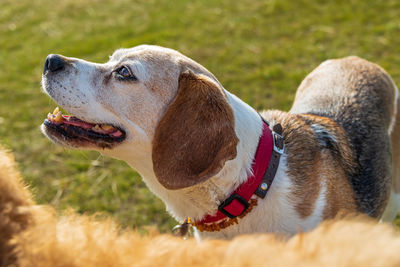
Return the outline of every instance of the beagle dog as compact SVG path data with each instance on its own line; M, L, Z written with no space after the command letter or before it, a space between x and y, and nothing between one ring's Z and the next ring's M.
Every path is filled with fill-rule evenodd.
M231 238L239 234L259 232L280 232L292 234L300 230L307 231L317 226L322 220L334 217L339 213L364 213L375 218L390 221L396 216L400 202L400 130L398 90L389 75L379 66L357 57L351 57L325 61L307 76L298 89L293 106L289 112L270 110L259 113L225 89L212 73L199 64L174 50L157 46L141 45L133 48L116 50L107 63L101 64L50 54L46 59L42 81L43 90L65 110L74 115L63 115L58 108L41 125L42 132L55 143L72 148L96 150L105 155L123 160L140 173L149 189L163 200L169 213L184 225L193 224L205 237L220 238Z

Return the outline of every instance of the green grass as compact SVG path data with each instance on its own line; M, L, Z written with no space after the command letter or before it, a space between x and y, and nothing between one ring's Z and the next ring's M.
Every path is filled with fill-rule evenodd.
M61 211L69 205L81 212L93 213L100 211L113 215L125 226L139 227L155 223L161 231L166 231L175 223L164 210L164 205L148 191L140 177L123 162L102 157L98 153L67 150L52 144L40 133L39 127L47 113L56 106L40 89L42 67L46 54L57 53L104 63L116 48L133 46L144 43L160 45L176 49L201 63L213 72L227 89L234 93L257 109L289 109L297 87L305 75L325 59L350 55L358 55L380 64L400 83L400 2L396 0L352 1L305 1L271 0L265 1L245 0L237 1L197 0L188 1L154 0L129 1L71 0L58 1L44 0L1 0L0 7L0 142L13 151L23 175L32 188L39 203L52 203Z

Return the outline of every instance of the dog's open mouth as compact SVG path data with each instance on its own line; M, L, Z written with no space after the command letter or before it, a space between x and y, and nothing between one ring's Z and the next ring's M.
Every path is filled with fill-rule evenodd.
M114 145L123 141L127 134L120 128L107 124L97 124L84 121L72 115L63 115L57 106L53 113L49 113L43 124L46 127L45 132L53 141L64 143L62 144L68 143L69 145L83 147L90 145L94 145L103 148L110 148Z

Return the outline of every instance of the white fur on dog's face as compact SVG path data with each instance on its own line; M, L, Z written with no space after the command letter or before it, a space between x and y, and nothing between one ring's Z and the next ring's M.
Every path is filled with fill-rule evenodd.
M214 79L213 75L200 65L174 50L156 46L143 45L132 48L116 50L108 62L104 64L91 63L80 59L62 57L67 62L63 71L54 73L50 72L45 73L42 78L42 84L45 91L63 108L84 121L101 124L111 124L122 129L126 132L126 141L122 142L121 146L126 142L142 142L150 143L154 135L157 123L162 115L177 92L179 75L183 70L190 69ZM115 71L122 66L128 67L137 79L127 81L118 79L115 75ZM54 140L63 145L81 148L85 148L75 144L61 140ZM91 149L103 150L99 147L87 147ZM45 133L45 127L41 126Z

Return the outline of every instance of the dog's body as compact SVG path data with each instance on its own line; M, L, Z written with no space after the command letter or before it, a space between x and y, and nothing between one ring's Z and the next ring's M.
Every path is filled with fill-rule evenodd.
M65 109L90 123L79 121L77 126L93 130L94 125L108 123L113 125L107 138L68 127L71 123L66 118L45 123L42 129L52 140L66 146L99 150L104 154L124 160L140 173L148 187L164 201L169 212L180 222L189 217L197 221L209 214L215 214L219 205L241 184L247 180L262 131L263 123L258 113L239 99L225 90L215 77L202 66L173 50L152 46L140 46L116 51L107 64L95 64L77 59L53 56L46 61L43 83L44 90ZM258 205L236 224L219 231L204 234L213 237L230 238L238 234L258 232L279 232L292 233L313 228L325 219L334 217L339 211L364 213L380 219L388 201L392 184L392 201L385 215L385 220L392 220L399 206L395 200L400 192L399 156L400 151L397 89L391 79L380 67L355 57L324 62L304 80L297 93L291 112L268 111L261 114L272 127L279 122L282 126L285 148L273 183L266 197L258 200ZM391 149L393 153L394 167L392 163Z

